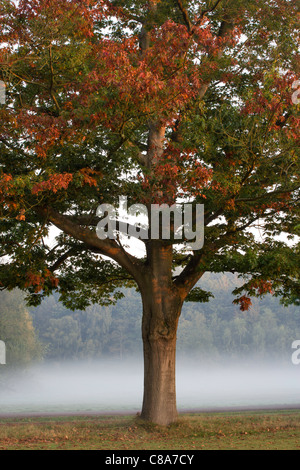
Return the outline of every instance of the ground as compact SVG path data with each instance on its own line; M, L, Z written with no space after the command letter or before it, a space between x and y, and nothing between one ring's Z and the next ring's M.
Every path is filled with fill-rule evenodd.
M300 410L272 411L211 413L201 413L181 414L177 423L167 427L163 427L144 422L137 416L109 415L95 416L53 416L0 418L0 450L133 450L272 450L300 450Z

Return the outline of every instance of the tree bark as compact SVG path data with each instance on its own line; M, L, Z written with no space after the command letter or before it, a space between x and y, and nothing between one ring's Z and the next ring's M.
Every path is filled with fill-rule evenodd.
M158 339L144 338L144 393L141 417L146 420L161 425L167 425L176 421L178 417L176 399L175 366L176 354L176 337L174 338L164 338Z
M146 420L162 425L167 425L177 420L176 387L175 373L177 328L183 302L178 290L172 285L170 261L172 253L172 248L158 243L157 247L152 241L151 258L151 264L142 293L143 307L142 335L143 339L144 363L144 393L141 417Z
M162 305L160 301L151 295L152 299L147 298L143 298L143 316L142 329L144 360L144 393L141 417L146 420L162 425L167 425L177 420L176 385L176 351L177 329L182 304L174 299L170 290Z

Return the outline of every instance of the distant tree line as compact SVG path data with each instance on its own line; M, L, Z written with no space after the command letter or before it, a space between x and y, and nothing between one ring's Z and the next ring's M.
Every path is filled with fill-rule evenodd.
M5 343L6 351L6 364L11 367L18 366L26 366L34 361L38 361L43 357L44 351L44 347L37 336L33 323L32 317L25 305L23 294L20 291L16 290L12 292L4 291L0 292L0 340ZM5 366L0 366L0 370L4 371Z
M83 311L70 311L60 303L56 296L51 296L44 300L40 306L27 310L21 293L17 291L10 293L0 293L0 339L6 341L8 346L8 363L26 364L42 357L46 360L60 361L74 359L95 359L105 357L117 357L121 359L128 356L141 357L142 351L141 332L141 312L142 306L139 293L132 289L124 289L124 297L117 301L115 305L105 306L92 305ZM233 299L232 290L237 283L232 274L215 275L206 275L201 284L201 288L211 292L215 296L205 303L187 302L184 306L179 324L178 335L178 355L201 356L206 359L218 360L225 357L238 358L248 356L263 359L278 357L287 358L291 356L291 344L296 339L300 339L300 306L283 307L278 299L269 295L261 299L254 299L250 311L242 312L232 303Z
M190 354L197 352L205 357L218 358L228 357L237 358L248 357L260 359L270 359L276 357L284 359L291 358L291 344L296 339L300 339L300 308L296 304L285 307L280 303L280 299L268 294L262 298L253 298L250 310L243 312L233 303L232 291L238 283L230 273L221 275L206 275L202 287L212 292L215 296L207 303L198 304L193 302L185 304L180 321L178 340L178 350Z

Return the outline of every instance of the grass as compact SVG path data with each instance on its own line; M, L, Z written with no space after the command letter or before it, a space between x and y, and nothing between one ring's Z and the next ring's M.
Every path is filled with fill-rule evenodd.
M167 427L163 427L142 421L138 416L85 416L17 418L0 418L0 450L148 450L279 450L300 450L300 410L288 411L212 413L192 414L181 415L177 423Z

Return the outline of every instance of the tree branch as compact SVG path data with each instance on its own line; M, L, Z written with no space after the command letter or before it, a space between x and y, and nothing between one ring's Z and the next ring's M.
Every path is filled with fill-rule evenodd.
M107 256L115 261L126 270L127 270L136 281L139 284L142 277L143 263L137 258L131 255L119 246L115 240L108 239L102 240L98 238L96 233L88 228L85 228L73 222L71 217L66 215L62 215L52 208L40 208L35 209L37 213L48 220L58 228L75 239L84 243L85 247L93 252Z
M173 282L179 291L183 299L183 301L188 294L195 285L201 278L205 274L205 270L200 270L199 267L203 254L193 255L188 263L183 270L179 275Z
M180 10L182 14L182 16L189 32L191 32L193 27L193 25L190 20L189 17L187 10L184 7L181 0L177 0L177 3Z
M22 154L24 157L29 158L29 157L22 149L14 147L13 145L8 142L7 141L7 140L1 137L0 140L4 145L15 152Z
M50 270L52 273L56 271L68 258L74 255L75 255L81 251L83 251L84 247L73 247L70 249L65 253L57 259L57 260L50 269Z
M81 226L94 227L96 227L101 220L101 217L87 215L75 216L71 215L67 217L72 221L72 222ZM122 221L116 220L112 220L116 225L116 230L120 232L120 233L127 234L130 230L130 233L134 234L136 226L133 226L133 225L126 222L127 228L128 231L126 232L122 230ZM142 241L146 241L148 238L144 237ZM134 237L134 235L130 235L130 236ZM136 238L140 238L137 235Z
M245 198L239 198L235 199L235 202L252 202L269 197L276 195L283 194L287 194L299 189L299 188L298 184L296 187L288 189L282 190L277 190L267 193L265 193L261 195Z
M213 7L209 9L205 10L202 11L200 15L200 20L196 23L199 23L207 13L213 12L221 2L223 0L217 0Z

